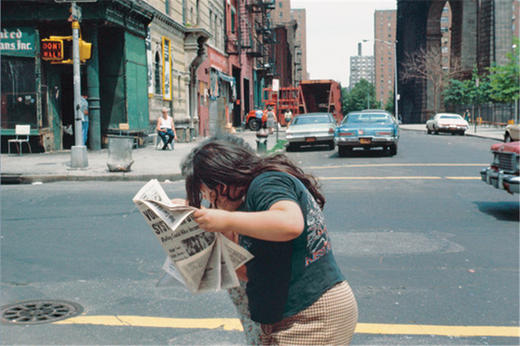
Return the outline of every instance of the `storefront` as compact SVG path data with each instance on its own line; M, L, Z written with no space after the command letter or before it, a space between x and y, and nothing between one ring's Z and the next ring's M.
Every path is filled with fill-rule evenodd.
M1 65L1 87L2 91L1 98L1 124L2 148L7 148L7 137L14 136L15 125L30 125L32 138L31 145L35 148L39 146L39 138L35 137L39 134L39 129L48 127L48 118L41 115L41 102L40 95L37 91L40 87L40 62L37 58L39 52L38 39L38 32L33 27L15 26L6 26L1 28L0 37Z
M62 37L65 60L72 55L71 40L67 39L72 33L70 20L70 4L45 1L18 1L6 0L1 3L2 21L0 46L2 57L2 143L14 134L15 124L31 124L31 146L34 151L48 151L68 149L74 144L74 108L72 64L64 64L59 61L52 62L42 59L40 52L41 40L53 36ZM107 143L107 135L120 132L123 127L130 134L143 135L149 131L148 98L146 88L141 87L147 84L147 66L145 44L146 28L152 18L152 13L144 3L130 5L127 0L114 0L81 4L81 39L91 43L91 57L81 65L81 92L88 97L90 124L87 148L97 150Z
M207 51L208 57L202 64L199 69L198 79L199 81L199 98L202 102L199 103L200 127L200 134L211 135L225 131L226 126L232 123L232 118L233 110L237 96L237 87L236 80L233 76L229 75L227 57L212 47L208 46Z

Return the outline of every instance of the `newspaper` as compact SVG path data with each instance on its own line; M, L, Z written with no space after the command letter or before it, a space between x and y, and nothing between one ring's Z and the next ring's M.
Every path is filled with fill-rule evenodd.
M254 256L243 248L219 233L206 232L200 228L191 215L197 209L189 206L173 204L157 180L153 179L143 186L134 197L133 201L151 228L161 244L167 255L163 268L166 272L184 284L190 291L195 293L219 290L239 286L236 270Z

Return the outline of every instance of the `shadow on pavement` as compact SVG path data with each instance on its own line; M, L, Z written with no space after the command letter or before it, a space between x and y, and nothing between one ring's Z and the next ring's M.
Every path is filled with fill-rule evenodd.
M481 212L485 213L494 217L498 220L516 222L520 221L520 213L519 202L487 202L474 202L477 206Z

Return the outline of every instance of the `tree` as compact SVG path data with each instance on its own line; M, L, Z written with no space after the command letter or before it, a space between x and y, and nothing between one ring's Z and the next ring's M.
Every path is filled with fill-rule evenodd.
M489 68L490 73L489 76L489 82L490 90L489 95L492 100L504 103L509 103L518 102L520 95L520 39L515 39L512 53L508 53L507 56L509 61L508 64L499 66L493 66Z
M347 114L348 112L361 110L369 108L380 108L380 103L376 101L375 96L375 89L372 83L369 83L366 79L362 79L349 91L345 88L343 88L342 93L342 99L343 113Z
M439 96L440 98L442 88L447 84L450 79L460 75L461 71L460 63L457 61L453 61L449 70L444 70L442 67L441 60L442 56L438 49L427 49L421 48L411 54L406 53L404 61L402 64L401 75L401 80L404 81L416 80L417 79L426 81L431 83L433 95L433 108L434 114L438 112L440 103Z
M394 92L392 92L390 93L385 105L385 110L392 114L395 113L395 105L394 101L395 97ZM397 115L394 116L397 118Z

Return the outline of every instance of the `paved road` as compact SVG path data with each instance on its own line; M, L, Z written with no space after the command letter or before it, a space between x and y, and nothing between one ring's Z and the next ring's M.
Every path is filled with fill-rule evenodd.
M478 180L480 169L490 162L489 140L454 136L427 136L422 133L403 133L397 157L389 157L376 152L356 152L350 157L338 157L335 151L308 148L289 156L320 178L328 201L325 210L337 260L355 292L360 309L360 323L352 344L518 344L519 322L518 247L519 198L492 188ZM2 344L215 344L236 345L244 343L235 318L236 314L224 292L192 296L176 283L157 284L164 255L155 238L131 203L131 198L143 183L139 182L64 182L38 185L2 186L2 232L1 253L2 271L0 305L30 299L63 299L79 303L84 307L83 319L69 320L59 324L44 324L37 326L0 326ZM169 196L183 196L182 181L163 184Z

